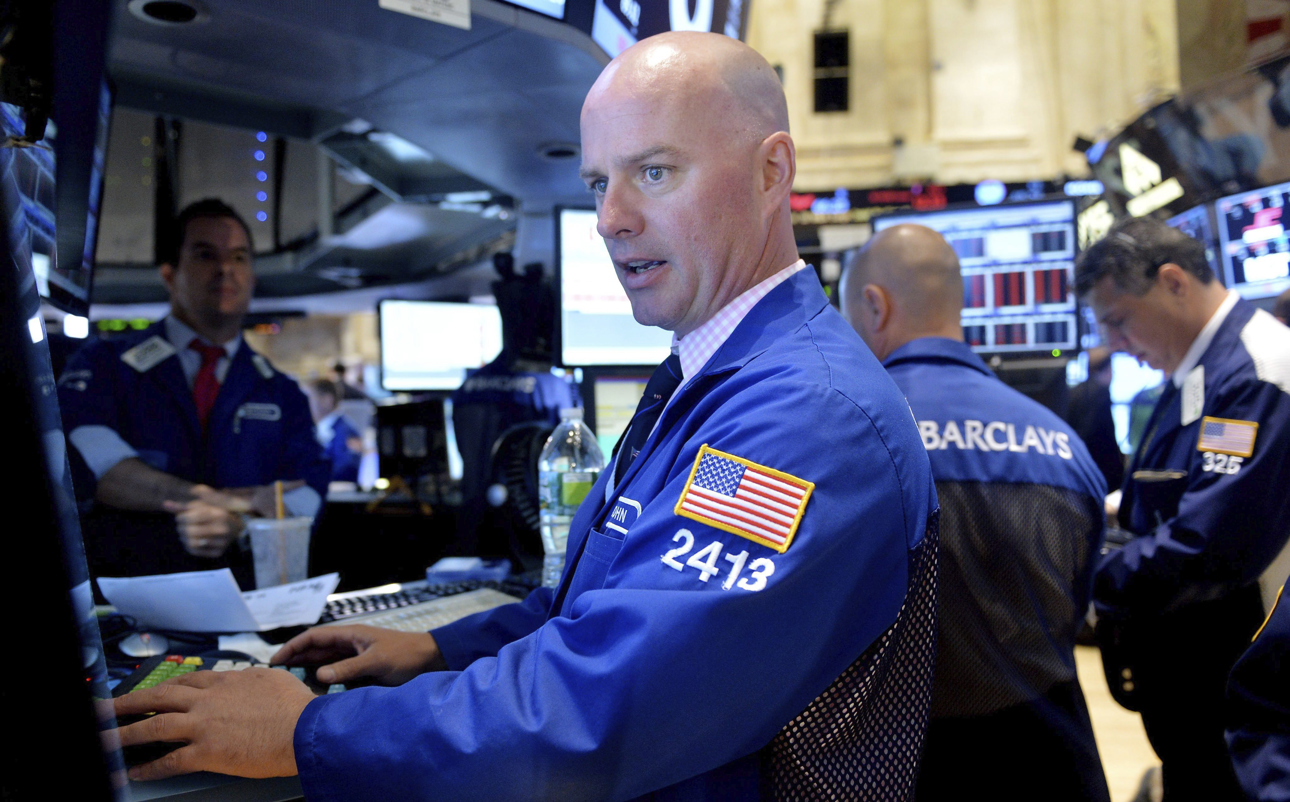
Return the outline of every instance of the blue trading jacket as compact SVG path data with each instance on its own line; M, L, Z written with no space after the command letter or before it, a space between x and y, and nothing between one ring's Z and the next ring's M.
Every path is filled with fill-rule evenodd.
M1075 637L1087 611L1093 573L1104 530L1105 481L1084 445L1067 424L1043 406L1002 383L966 344L938 336L913 340L891 353L883 363L910 403L929 455L941 505L940 592L936 669L928 737L918 795L934 799L966 796L974 785L993 775L989 766L1001 755L1024 755L1022 775L1056 783L1074 799L1108 799L1091 725L1078 688L1074 655Z
M1290 415L1290 329L1242 299L1233 308L1198 363L1203 372L1203 411L1183 425L1183 394L1168 381L1125 478L1120 513L1121 525L1140 536L1104 559L1095 576L1094 597L1101 613L1118 617L1166 612L1191 602L1214 599L1256 582L1265 585L1265 599L1283 583L1290 566L1284 552L1290 533ZM1252 453L1247 456L1225 453L1244 449L1220 448L1227 437L1239 440L1250 434L1254 424Z
M354 438L361 438L361 435L344 415L337 417L333 425L331 439L323 448L331 463L330 479L334 481L356 482L362 455L349 447L349 441Z
M59 400L66 433L90 424L110 427L152 467L187 480L221 488L261 485L276 480L303 480L324 498L330 469L315 436L307 401L294 380L280 373L244 343L235 353L208 420L208 432L203 436L192 394L177 357L173 355L140 372L121 358L130 349L155 337L166 337L162 321L141 332L117 339L92 341L71 357L59 382ZM216 567L233 559L232 548L224 561L205 560L187 555L179 544L173 515L112 510L97 504L86 520L86 546L96 575L110 575L106 571L122 571L132 575ZM79 459L73 460L78 497L93 499L96 479Z
M605 471L571 523L566 570L558 590L538 590L525 601L474 616L433 632L452 671L425 674L398 688L364 688L319 698L309 704L295 729L295 754L306 795L312 800L463 799L496 800L624 800L648 794L655 800L758 799L758 752L894 622L908 585L908 551L920 543L935 500L928 462L905 403L874 357L828 303L812 270L786 280L759 302L693 381L679 391L618 488L606 488L613 466ZM793 539L784 553L674 512L704 445L815 484Z
M1238 779L1249 798L1261 802L1290 802L1290 600L1282 598L1276 605L1251 645L1232 670L1227 691L1229 721L1226 738Z

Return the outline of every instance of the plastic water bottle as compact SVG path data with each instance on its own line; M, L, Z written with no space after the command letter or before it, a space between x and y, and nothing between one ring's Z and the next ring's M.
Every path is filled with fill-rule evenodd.
M539 457L540 530L545 554L541 583L546 587L558 587L564 566L569 524L578 507L586 497L605 466L605 458L594 435L584 422L582 408L560 409L561 422L547 441Z

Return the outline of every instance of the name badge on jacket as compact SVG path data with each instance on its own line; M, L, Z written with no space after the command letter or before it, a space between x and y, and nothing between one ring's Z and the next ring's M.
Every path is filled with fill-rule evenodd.
M641 504L637 501L620 496L606 519L605 528L626 535L639 516L642 510Z
M282 416L281 409L278 404L249 402L241 405L237 410L235 414L233 426L234 433L240 433L241 420L279 421Z
M121 360L140 373L145 372L176 353L176 349L165 339L159 336L154 336L122 353Z

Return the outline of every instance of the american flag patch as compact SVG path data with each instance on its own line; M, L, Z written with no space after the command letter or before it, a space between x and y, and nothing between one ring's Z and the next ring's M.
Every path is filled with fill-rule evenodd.
M815 484L717 450L705 445L700 450L690 477L675 508L675 513L765 545L781 553L787 551Z
M1252 456L1258 426L1258 422L1224 419L1205 416L1201 422L1201 428L1197 447L1198 451L1206 451L1244 457Z

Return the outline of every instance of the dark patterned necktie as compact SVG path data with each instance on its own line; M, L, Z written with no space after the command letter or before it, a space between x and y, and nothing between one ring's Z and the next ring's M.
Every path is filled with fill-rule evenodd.
M615 464L615 483L620 481L648 438L668 401L681 383L682 375L679 356L673 353L656 369L647 384L643 396L631 421L612 453L618 458Z

